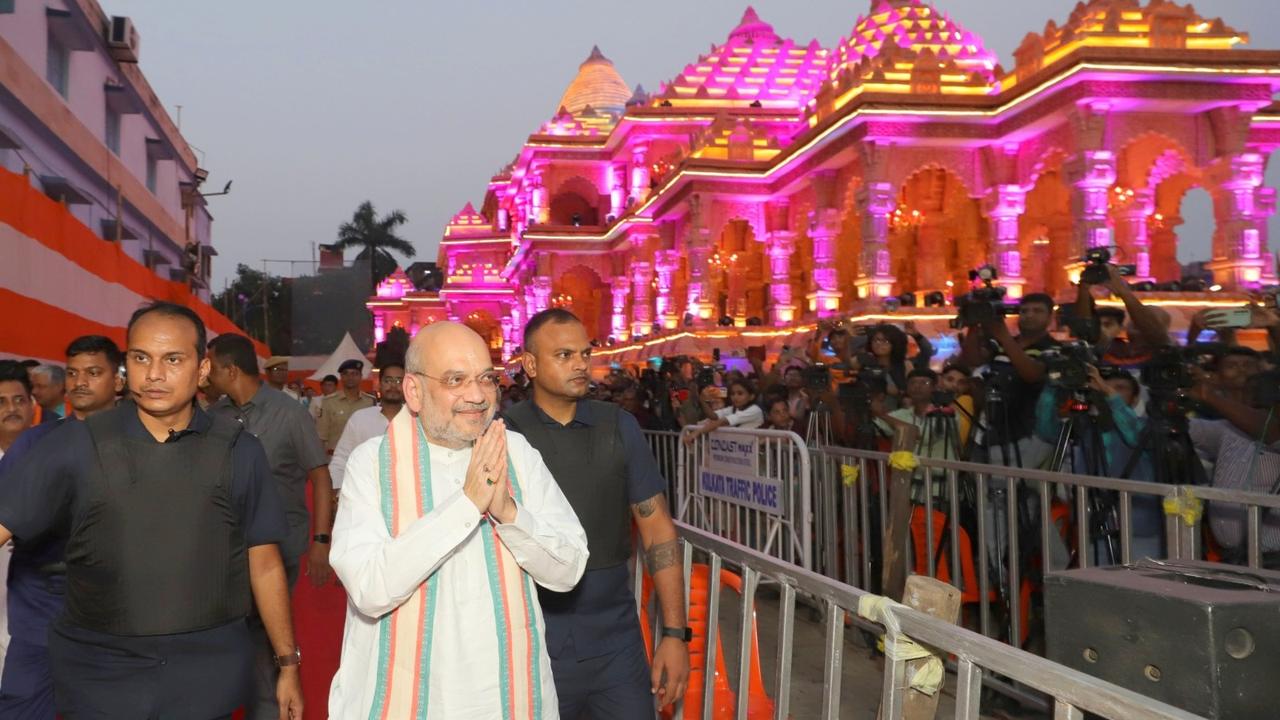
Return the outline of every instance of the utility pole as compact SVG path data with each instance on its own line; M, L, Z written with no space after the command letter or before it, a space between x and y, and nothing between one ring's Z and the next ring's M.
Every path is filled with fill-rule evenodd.
M270 298L269 294L270 278L267 272L267 261L263 259L263 273L262 298L263 320L264 325L263 332L263 342L270 348L269 322L268 303Z

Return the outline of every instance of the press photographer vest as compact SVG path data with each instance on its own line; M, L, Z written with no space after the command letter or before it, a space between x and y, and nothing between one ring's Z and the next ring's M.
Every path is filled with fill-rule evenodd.
M131 402L87 419L97 461L88 479L85 515L73 528L66 548L68 617L78 627L118 636L148 636L184 633L223 625L247 616L251 605L246 540L231 496L232 446L242 428L227 418L213 418L207 432L186 432L164 443L125 435L126 413L138 412Z
M587 535L589 554L586 570L617 566L627 561L632 553L630 536L631 512L627 489L628 480L627 459L618 428L618 413L622 411L617 405L586 399L578 401L588 405L594 424L564 427L548 427L530 399L510 407L504 414L511 429L521 433L540 454L575 512Z

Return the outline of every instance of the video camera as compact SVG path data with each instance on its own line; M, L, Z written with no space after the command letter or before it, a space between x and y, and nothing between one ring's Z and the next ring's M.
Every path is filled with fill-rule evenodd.
M839 385L836 398L845 406L857 412L869 411L872 398L887 392L887 373L869 353L861 353L856 358L859 368L855 380Z
M997 269L990 265L984 265L969 272L970 281L981 281L983 285L956 299L958 314L950 323L953 329L979 326L1004 317L1011 312L1004 302L1006 288L993 286L993 282L998 278Z
M1105 284L1109 279L1109 273L1107 267L1112 258L1111 251L1105 247L1096 247L1088 250L1081 260L1085 265L1080 275L1080 282L1084 284L1096 285ZM1117 271L1120 276L1132 276L1136 274L1136 265L1116 265Z
M1096 354L1091 346L1082 340L1061 344L1052 351L1044 353L1041 357L1045 362L1047 379L1050 385L1074 392L1083 392L1089 387L1089 366L1096 364Z
M829 390L831 381L831 375L830 368L826 365L822 363L816 363L806 367L802 371L804 382L806 387L814 390L823 391Z

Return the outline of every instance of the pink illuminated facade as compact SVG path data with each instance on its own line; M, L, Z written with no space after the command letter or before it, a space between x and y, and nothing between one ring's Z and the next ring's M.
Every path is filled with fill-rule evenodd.
M387 284L370 303L382 331L397 322L409 328L446 316L479 328L504 358L515 350L525 318L554 304L571 308L598 338L621 344L686 327L767 325L785 329L817 318L879 312L887 295L963 292L969 268L988 262L997 266L1012 298L1031 290L1065 293L1087 247L1111 247L1147 281L1179 280L1175 235L1182 198L1191 187L1208 190L1216 210L1211 270L1227 292L1275 282L1266 224L1276 208L1275 189L1263 185L1265 164L1280 141L1280 110L1271 101L1280 86L1280 52L1240 49L1247 36L1184 5L1164 0L1096 0L1078 5L1069 18L1025 36L1011 70L959 23L919 0L875 0L835 48L783 38L750 8L726 38L651 95L638 88L624 101L625 85L603 53L593 49L553 118L528 138L508 167L491 179L480 208L466 207L447 226L438 257L447 277L440 293L415 293Z

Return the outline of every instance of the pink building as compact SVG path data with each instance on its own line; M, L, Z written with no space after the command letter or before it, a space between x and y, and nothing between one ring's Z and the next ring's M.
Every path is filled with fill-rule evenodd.
M1066 293L1086 248L1113 246L1144 282L1179 280L1175 233L1182 196L1200 186L1214 198L1213 270L1216 282L1229 292L1275 282L1266 221L1275 211L1275 189L1263 185L1264 166L1279 143L1280 52L1241 49L1248 36L1169 0L1092 0L1022 40L1013 69L1004 69L980 38L921 0L875 0L835 48L784 38L749 8L725 39L652 94L629 90L608 59L595 48L562 98L560 111L526 140L511 163L491 180L478 210L469 204L448 224L438 254L447 279L441 292L376 298L369 302L380 324L417 325L442 316L468 321L509 356L529 315L556 304L573 309L599 339L623 345L679 328L718 334L717 325L794 327L817 318L883 312L884 298L910 292L919 298L968 286L968 270L987 262L997 266L1011 298L1031 290Z

